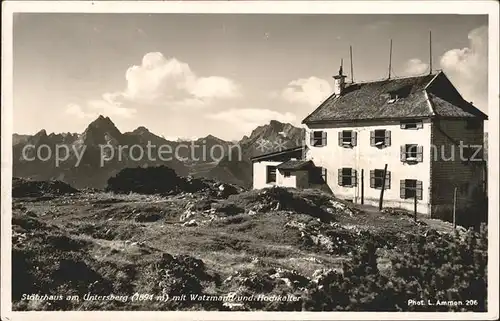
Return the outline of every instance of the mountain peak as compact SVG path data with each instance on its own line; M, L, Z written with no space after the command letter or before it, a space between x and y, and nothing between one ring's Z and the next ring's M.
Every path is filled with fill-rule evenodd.
M110 118L100 115L97 119L90 123L85 131L80 138L84 143L88 145L93 144L103 144L108 143L112 140L119 139L122 135Z
M137 134L146 134L150 133L150 132L147 128L143 126L141 126L137 127L134 131L133 129L132 133Z

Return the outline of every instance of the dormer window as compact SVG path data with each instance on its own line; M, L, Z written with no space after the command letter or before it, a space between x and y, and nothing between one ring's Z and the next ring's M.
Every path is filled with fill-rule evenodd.
M389 97L390 96L387 102L389 104L395 103L398 99L399 97L397 93L389 93Z

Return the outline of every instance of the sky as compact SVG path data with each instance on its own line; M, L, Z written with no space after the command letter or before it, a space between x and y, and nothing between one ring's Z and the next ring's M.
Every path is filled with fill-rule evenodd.
M487 113L487 16L471 15L366 15L186 14L71 13L17 13L14 18L14 133L33 134L44 128L49 132L83 132L88 124L101 114L110 117L122 133L143 126L155 133L169 139L201 137L211 134L227 140L236 140L273 119L297 125L333 92L333 75L338 72L341 58L344 63L344 73L350 78L349 45L353 48L353 77L355 82L382 79L388 76L390 38L393 42L392 61L392 77L399 77L429 73L429 31L432 30L432 56L433 70L442 69L465 98Z

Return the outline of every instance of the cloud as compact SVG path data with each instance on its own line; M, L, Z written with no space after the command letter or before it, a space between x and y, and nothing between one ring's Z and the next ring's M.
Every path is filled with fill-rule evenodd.
M429 72L429 65L421 60L417 58L414 58L407 61L405 67L404 71L404 75L408 76L412 76L421 75L427 72Z
M311 77L307 78L303 78L295 80L289 83L287 87L281 91L281 97L291 103L305 104L315 106L319 104L328 97L332 93L332 89L330 85L326 80L315 77Z
M212 102L215 99L223 99L236 98L241 96L240 87L233 80L223 77L217 76L199 77L193 72L188 64L173 58L166 58L161 52L151 52L144 55L141 65L134 65L127 69L125 77L128 85L122 95L125 99L141 103L153 103L174 104L180 102L194 102L196 106L200 106L200 101L204 101L202 105Z
M231 109L208 115L207 118L214 120L226 122L235 128L234 129L241 133L247 134L257 127L270 122L271 120L275 120L287 123L295 123L297 119L296 115L290 112L280 113L280 112L268 109L248 108L244 108L242 109Z
M92 118L96 115L90 112L82 110L84 109L79 105L75 104L72 103L67 106L65 112L70 115L76 116L78 118L83 119Z
M486 25L473 30L468 34L469 46L461 49L453 49L446 52L441 58L440 63L443 70L461 93L465 99L473 101L475 105L485 110L487 106L488 79L488 30Z

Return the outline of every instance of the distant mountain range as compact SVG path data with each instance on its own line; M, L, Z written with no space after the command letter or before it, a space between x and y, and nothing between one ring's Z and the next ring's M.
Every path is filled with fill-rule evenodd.
M258 127L238 142L226 141L211 135L191 141L186 140L171 141L154 134L142 126L130 132L121 133L109 117L100 116L90 124L82 134L71 133L49 134L43 129L34 135L25 135L13 134L13 176L43 180L59 179L78 188L104 188L109 178L124 168L128 167L165 165L175 170L178 175L187 176L206 177L229 183L237 184L249 188L252 181L252 166L250 158L256 155L301 145L305 130L276 121ZM59 146L60 153L65 159L57 165L54 158L56 146ZM47 157L48 148L38 148L43 145L49 146L53 157L44 162L41 158ZM164 161L159 156L159 146L163 146ZM23 148L29 144L36 147L27 149L23 157ZM147 157L148 144L152 157ZM146 154L139 158L141 151ZM100 145L108 146L101 150ZM39 149L38 158L35 152ZM102 163L103 159L110 160ZM66 157L66 150L70 151ZM176 158L173 154L177 150ZM102 150L106 156L101 155Z

